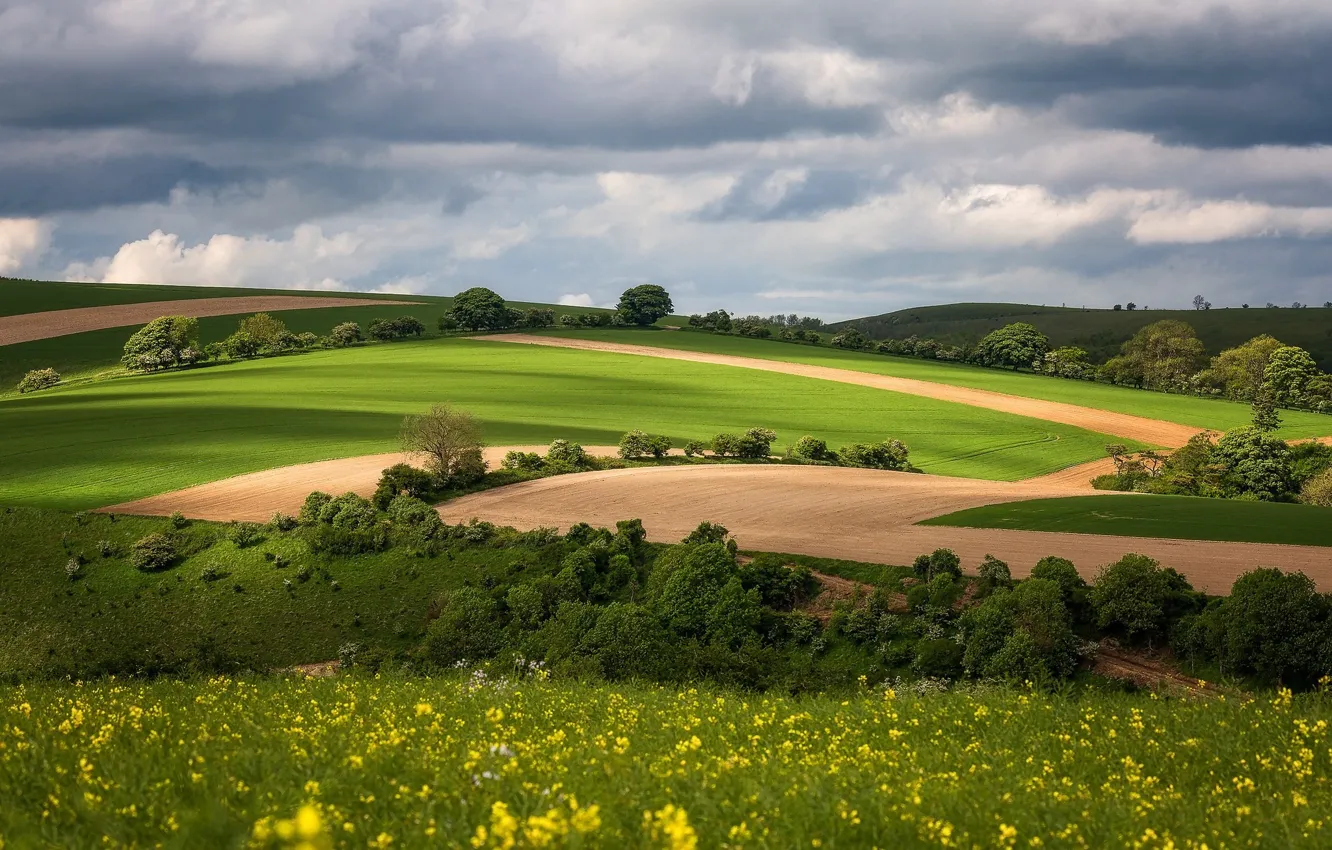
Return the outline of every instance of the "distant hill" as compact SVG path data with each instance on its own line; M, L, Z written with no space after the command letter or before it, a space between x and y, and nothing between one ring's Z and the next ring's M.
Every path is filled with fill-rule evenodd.
M972 344L996 328L1018 321L1030 323L1047 335L1054 345L1076 345L1086 349L1096 362L1101 362L1118 353L1120 345L1143 326L1164 319L1178 319L1194 326L1211 355L1264 333L1308 350L1325 370L1332 371L1332 309L1311 306L1307 308L1216 308L1204 311L1184 310L1122 310L1069 308L997 303L965 303L914 308L832 324L827 329L834 331L853 326L875 339L906 338L913 335L958 345Z

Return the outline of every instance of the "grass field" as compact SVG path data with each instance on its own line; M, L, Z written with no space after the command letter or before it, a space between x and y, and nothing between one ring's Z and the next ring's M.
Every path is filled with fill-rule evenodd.
M330 307L272 312L295 333L310 332L325 335L336 324L350 320L367 327L371 321L409 314L421 319L433 336L438 318L451 307L452 297L404 295L371 295L366 293L202 287L64 283L0 279L0 316L55 310L141 302L269 295L316 297L330 296L366 298L367 307ZM135 326L98 330L0 347L0 395L13 393L16 382L29 370L54 366L66 379L119 370L119 361L125 342ZM201 343L220 341L235 331L242 314L199 318ZM599 311L592 308L568 307L512 301L514 308L549 307L558 313L579 314ZM377 299L420 302L416 305L374 306ZM667 325L680 317L668 317L660 322Z
M76 509L106 505L245 472L300 462L395 450L401 416L447 400L481 417L488 444L540 444L562 436L595 445L614 444L625 431L637 427L685 441L762 424L777 430L781 447L805 434L817 434L833 445L897 437L908 442L915 464L933 473L1010 480L1052 471L1100 456L1108 437L1077 429L959 405L812 379L640 357L452 339L377 345L272 358L165 374L125 378L0 400L1 503Z
M1019 396L1078 405L1178 423L1203 429L1228 430L1248 422L1252 416L1248 404L1147 391L1089 382L1065 380L1019 372L781 342L698 332L670 332L650 330L615 330L549 331L550 335L571 335L578 338L752 357L833 367L1006 393ZM1280 411L1284 423L1280 436L1290 439L1332 435L1332 416L1298 411Z
M905 338L914 335L954 344L973 344L991 331L1017 320L1033 324L1049 337L1054 345L1077 345L1089 351L1098 363L1119 352L1119 346L1141 327L1165 319L1183 320L1196 328L1210 355L1262 334L1269 334L1289 344L1309 349L1324 370L1332 370L1332 311L1317 304L1305 309L1266 309L1259 305L1246 309L1112 311L1011 304L971 304L920 307L834 324L831 329L855 325L876 339Z
M1124 494L1034 500L975 508L924 521L923 525L1097 534L1137 537L1322 546L1332 546L1332 510L1309 505L1213 499L1179 496L1129 495Z
M167 846L338 847L740 847L1326 847L1332 838L1331 702L1325 695L1183 702L1139 695L1085 692L1063 697L990 689L918 696L869 688L861 695L795 699L701 688L604 687L477 676L435 679L232 679L44 685L0 689L0 832L15 846Z

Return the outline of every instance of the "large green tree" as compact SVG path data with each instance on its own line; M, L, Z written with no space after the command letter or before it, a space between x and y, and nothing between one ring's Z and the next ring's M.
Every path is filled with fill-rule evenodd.
M674 308L670 295L663 287L653 284L645 284L629 288L623 293L617 306L617 315L629 325L647 326L670 314Z
M1306 392L1312 379L1319 374L1317 365L1309 353L1303 349L1295 346L1282 346L1272 352L1264 371L1264 388L1271 396L1273 403L1279 406L1302 405L1305 401Z
M1261 335L1233 348L1224 350L1211 360L1211 365L1205 375L1206 382L1214 386L1230 398L1248 401L1256 397L1263 384L1268 361L1273 353L1285 345L1269 335Z
M514 317L501 296L486 287L475 287L459 293L454 298L451 315L461 328L473 330L494 330L510 327L514 322Z
M1184 322L1173 320L1163 320L1143 327L1123 346L1120 355L1110 360L1104 367L1106 375L1116 382L1162 390L1181 390L1187 388L1191 379L1205 363L1205 348L1193 327Z
M1019 322L1011 324L990 333L977 344L974 354L976 361L989 366L1026 367L1031 368L1051 350L1048 338L1031 324Z
M198 319L192 317L176 316L164 316L153 320L132 335L125 345L121 362L128 369L139 371L150 371L194 362L202 357L199 347Z

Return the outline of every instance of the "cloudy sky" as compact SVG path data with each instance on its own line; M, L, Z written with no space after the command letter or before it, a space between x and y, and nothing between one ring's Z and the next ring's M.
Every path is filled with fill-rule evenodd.
M1332 300L1332 2L1304 0L549 0L0 0L0 274L84 280L449 293L486 284L515 299L605 304L635 282L663 283L684 311L794 312L843 317L959 299L1183 307L1199 291L1218 304Z

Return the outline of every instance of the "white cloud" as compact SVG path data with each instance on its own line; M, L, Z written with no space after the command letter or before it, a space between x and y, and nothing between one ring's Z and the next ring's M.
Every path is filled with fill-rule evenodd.
M1129 239L1139 244L1155 244L1170 243L1198 244L1248 238L1290 236L1307 237L1332 234L1332 207L1317 207L1307 208L1281 207L1243 201L1209 201L1190 206L1178 206L1148 210L1136 218L1128 233Z
M38 219L26 218L0 218L0 274L11 274L18 271L31 261L44 254L49 244L51 225L47 222Z
M593 307L594 303L590 294L586 293L580 293L578 294L567 294L561 295L557 303L562 306Z
M113 256L101 258L90 264L72 264L65 272L70 279L94 279L100 282L329 289L342 287L341 276L358 269L354 258L361 245L361 240L349 232L326 237L318 226L303 225L296 228L289 240L281 240L263 236L245 237L218 233L202 244L186 245L180 236L157 230L144 239L124 244Z
M512 249L530 240L533 234L525 223L513 227L492 229L480 237L464 241L455 248L454 255L457 259L478 260L488 260L497 258Z

